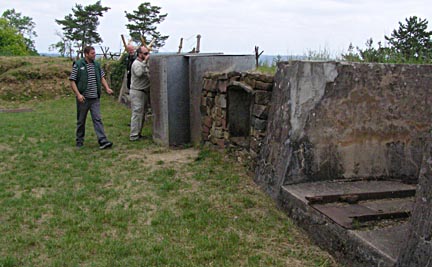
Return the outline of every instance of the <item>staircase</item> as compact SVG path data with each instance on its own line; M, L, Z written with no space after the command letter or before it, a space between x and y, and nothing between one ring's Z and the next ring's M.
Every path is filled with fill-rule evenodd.
M416 189L415 185L389 180L336 180L330 181L305 183L283 186L278 200L280 204L299 225L306 229L319 245L331 251L341 261L349 266L393 266L397 259L401 245L405 240L408 227L408 219L413 208Z

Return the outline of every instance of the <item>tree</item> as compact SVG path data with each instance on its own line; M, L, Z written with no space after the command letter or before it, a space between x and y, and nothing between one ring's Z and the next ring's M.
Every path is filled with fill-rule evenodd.
M414 63L418 64L423 63L432 63L432 32L427 30L428 21L419 19L415 16L405 20L408 24L399 23L400 26L398 30L393 30L391 37L385 36L385 38L388 42L388 46L382 46L381 42L378 42L378 48L373 47L373 42L372 38L368 39L366 43L366 49L356 48L358 52L353 51L354 45L350 44L347 54L342 54L342 59L349 61L371 62L390 63Z
M22 16L22 14L15 11L15 9L9 9L3 12L2 17L8 20L9 24L14 28L23 36L28 50L33 54L37 54L35 47L33 38L38 36L34 29L36 24L33 21L31 17L26 16Z
M26 45L24 38L15 28L11 26L8 20L4 18L0 18L0 56L19 56L30 55Z
M432 35L432 31L427 31L428 23L426 19L422 20L422 19L415 16L405 19L406 25L399 21L399 29L393 31L390 37L386 36L385 37L389 44L391 48L395 49L396 52L401 54L406 60L413 59L420 59L431 58L432 41L431 37Z
M126 17L130 23L126 25L126 26L130 33L132 40L137 43L141 43L141 36L143 36L148 42L154 39L153 48L157 48L161 47L165 44L165 40L170 36L163 36L156 30L157 28L154 24L159 24L164 21L168 14L160 14L161 7L153 6L148 2L144 2L138 6L138 10L135 10L131 13L127 13L125 10Z
M63 20L55 20L57 24L62 26L63 33L65 38L73 43L77 47L81 57L83 56L83 51L85 46L100 43L102 42L102 39L97 31L96 31L99 24L99 17L102 17L104 12L106 12L111 8L107 7L103 7L101 4L101 1L97 1L96 3L92 5L84 6L77 4L72 8L73 14L69 14L65 16Z
M62 57L66 57L65 56L72 58L73 52L72 42L64 37L60 32L56 32L56 34L61 40L54 44L51 44L49 48L50 51L58 51Z

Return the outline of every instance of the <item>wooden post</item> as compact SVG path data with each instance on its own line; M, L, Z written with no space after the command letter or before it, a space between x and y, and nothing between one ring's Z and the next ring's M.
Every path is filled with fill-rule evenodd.
M125 50L126 52L127 50L127 45L124 37L122 33L121 35L122 40Z
M103 57L104 59L108 59L108 57L109 47L105 47L105 48L101 46L100 47L102 51Z
M201 36L199 33L197 36L197 42L196 51L194 52L199 53L200 51L200 42Z
M180 54L182 49L183 43L183 38L181 38L180 41L179 47L178 54Z
M147 46L144 36L140 36L141 42L144 47L148 49L149 49Z
M156 38L153 38L149 45L147 47L150 52L152 49L152 47L156 40Z
M255 54L256 64L256 68L258 68L259 64L259 58L262 54L264 51L259 52L259 47L257 46L255 46Z

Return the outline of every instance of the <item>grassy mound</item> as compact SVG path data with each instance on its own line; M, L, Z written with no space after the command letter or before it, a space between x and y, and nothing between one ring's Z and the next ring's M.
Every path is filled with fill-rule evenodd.
M0 102L21 101L26 101L34 99L51 99L71 95L72 93L68 79L72 66L72 61L67 58L45 57L36 56L32 57L4 57L0 56ZM107 80L117 95L120 89L125 69L126 68L124 59L120 60L104 60L100 63L106 74Z
M58 96L71 94L68 79L71 69L71 63L70 59L49 57L34 57L0 57L0 99L8 101L21 100L20 101L41 98L52 98Z

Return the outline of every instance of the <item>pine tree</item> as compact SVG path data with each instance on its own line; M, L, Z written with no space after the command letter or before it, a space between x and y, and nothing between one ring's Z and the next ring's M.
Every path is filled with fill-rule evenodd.
M127 13L125 10L126 17L129 22L126 26L130 33L132 40L137 43L141 43L141 35L145 38L148 43L153 39L155 39L153 46L153 48L157 48L161 47L165 44L165 40L170 36L164 36L156 30L158 28L154 25L162 23L168 15L166 14L160 14L161 7L153 6L148 2L144 2L138 6L138 10L135 10L131 13Z
M96 3L92 5L84 6L77 4L72 8L73 14L69 14L65 16L63 20L55 20L57 24L62 26L63 33L66 39L72 41L78 49L82 58L83 52L85 46L100 43L102 42L102 39L97 31L97 27L99 26L99 17L102 17L104 12L106 12L111 8L107 7L103 7L101 4L101 1L97 1Z
M405 19L406 25L399 21L399 29L393 31L390 37L386 36L385 37L389 44L391 48L395 49L396 53L400 54L407 60L413 59L418 60L430 59L432 56L431 48L432 50L432 31L427 31L428 23L426 19L422 20L422 19L415 16Z

